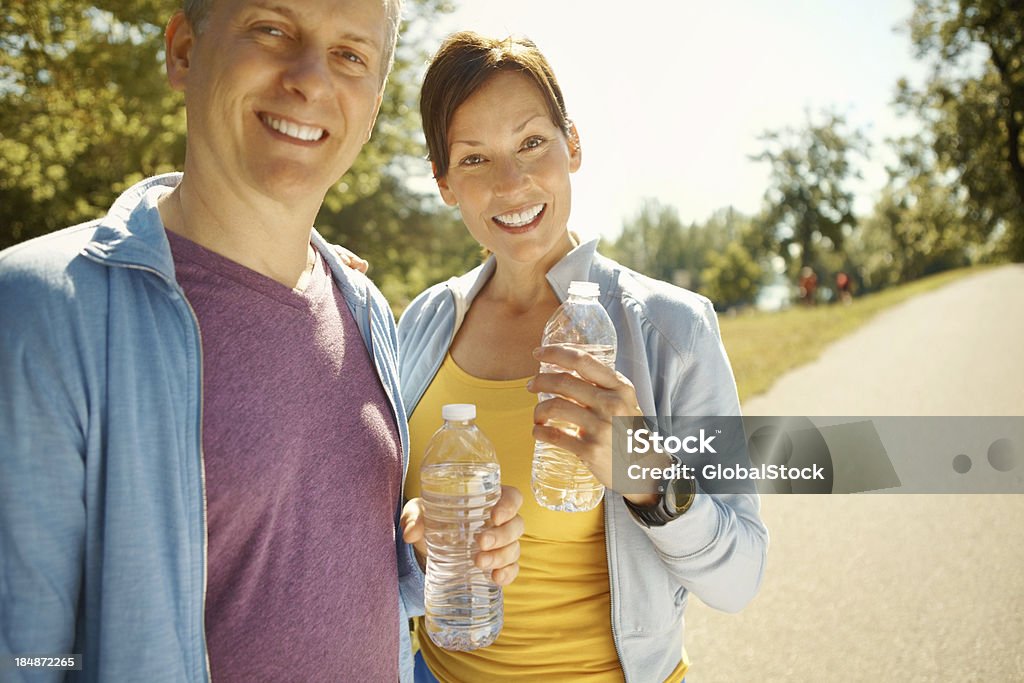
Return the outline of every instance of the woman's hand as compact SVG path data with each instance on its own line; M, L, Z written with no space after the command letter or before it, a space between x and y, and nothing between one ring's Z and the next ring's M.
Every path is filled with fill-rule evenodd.
M344 265L365 274L368 271L369 263L351 251L339 245L331 245L335 253Z
M492 509L488 526L478 534L477 541L481 550L474 559L476 566L483 570L491 569L492 581L503 586L512 583L519 571L518 561L520 552L519 540L524 530L524 521L518 513L523 501L523 496L517 488L502 485L501 496ZM403 508L400 522L404 541L413 545L419 564L424 568L427 554L423 513L423 502L421 498L415 498L408 501Z
M590 354L576 349L560 346L544 346L534 350L534 356L543 363L557 365L566 372L538 373L526 387L530 392L557 395L539 402L535 410L533 435L536 439L564 449L576 455L607 488L614 490L612 446L613 440L613 417L642 416L635 390L628 378L603 364ZM622 494L636 505L644 506L656 504L660 497L654 492L631 492ZM567 422L579 427L575 434L548 425L549 421Z

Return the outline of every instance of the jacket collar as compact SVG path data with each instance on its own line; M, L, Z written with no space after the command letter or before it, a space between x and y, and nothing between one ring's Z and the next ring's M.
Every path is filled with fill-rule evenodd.
M169 244L157 205L159 198L178 185L182 173L170 173L149 178L134 185L123 193L115 202L108 213L100 220L92 239L84 249L86 254L100 261L114 265L128 265L145 267L155 271L166 279L173 281L174 266Z
M101 219L91 241L83 248L86 254L104 263L147 268L156 272L170 283L176 282L173 258L158 207L159 199L178 185L183 175L180 171L148 178L132 186L117 199L105 217ZM367 306L367 288L356 285L354 271L342 265L333 248L313 229L311 241L324 258L349 301L361 306Z
M590 280L591 268L595 258L599 238L594 238L575 247L550 269L546 275L548 282L560 301L564 301L567 296L570 283L575 280ZM495 257L492 253L484 263L461 276L452 278L446 283L455 300L455 331L460 328L469 306L493 274L496 267Z

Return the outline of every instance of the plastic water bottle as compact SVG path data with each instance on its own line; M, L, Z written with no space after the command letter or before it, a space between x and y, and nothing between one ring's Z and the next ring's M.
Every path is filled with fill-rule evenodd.
M503 603L501 587L491 581L490 573L479 569L472 562L478 548L476 537L490 518L491 510L500 496L500 468L492 444L475 424L476 408L471 404L451 404L442 407L443 425L433 436L428 445L420 471L421 494L424 506L426 538L428 553L425 583L425 627L430 639L438 646L449 650L468 651L487 646L497 638L503 624Z
M598 300L599 284L591 282L571 281L567 300L558 308L546 325L542 344L573 347L589 353L609 367L614 369L617 340L612 321ZM532 466L532 490L538 504L555 511L583 512L592 509L600 503L606 489L575 454L545 442L536 441ZM549 420L548 426L553 426L569 433L578 433L577 425ZM540 372L558 372L563 370L558 366L542 363ZM541 393L538 400L548 400L553 395Z

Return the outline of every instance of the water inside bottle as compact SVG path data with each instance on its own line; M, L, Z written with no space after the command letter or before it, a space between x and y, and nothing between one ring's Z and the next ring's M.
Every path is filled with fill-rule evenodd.
M477 550L476 536L486 524L493 506L500 496L500 467L496 464L468 463L443 463L423 468L421 472L421 491L424 502L428 565L425 587L427 614L424 622L428 636L437 645L449 650L467 651L488 645L496 639L501 629L503 617L500 587L491 581L490 573L474 567L473 557Z
M532 488L536 501L543 506L556 511L580 512L592 509L600 503L604 496L605 488L575 454L548 443L537 441L535 448L532 472ZM592 355L608 367L614 368L616 348L611 345L561 344L566 347L580 350ZM549 421L547 425L561 430L571 435L578 434L578 427L571 423L559 421ZM541 372L565 372L560 366L542 362ZM539 400L553 398L553 394L540 393ZM579 377L578 373L573 370L572 375Z

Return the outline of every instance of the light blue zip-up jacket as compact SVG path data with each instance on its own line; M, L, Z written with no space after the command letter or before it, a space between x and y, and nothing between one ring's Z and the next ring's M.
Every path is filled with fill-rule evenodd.
M175 279L172 256L156 204L157 197L180 181L180 173L146 179L123 193L105 218L22 243L0 255L0 656L82 654L85 668L70 679L90 681L207 681L209 676L204 626L207 557L203 453L201 448L202 374L200 332L194 315ZM320 236L312 238L344 294L391 403L401 439L404 472L408 454L407 418L398 390L397 343L394 320L382 296L367 278L343 266ZM399 605L392 606L401 632L398 656L403 681L413 680L407 617L422 612L422 575L409 547L401 541L396 508L396 547L401 585ZM64 671L0 671L0 679L60 680ZM326 678L344 679L344 672L324 672Z
M610 491L605 500L605 526L611 593L611 626L617 652L627 683L663 682L679 663L683 645L683 615L690 591L711 607L730 612L738 611L755 596L763 575L769 535L759 517L759 499L752 484L748 493L718 493L698 496L686 514L660 528L644 528L632 517L619 494ZM600 284L601 300L616 328L618 341L616 368L633 382L644 415L675 416L735 416L740 412L734 378L720 337L714 309L706 298L636 273L596 253L596 239L575 248L548 272L547 280L560 300L564 300L572 280L590 280ZM399 320L400 368L403 397L410 415L435 376L473 300L497 267L493 258L465 275L431 287L412 302Z

